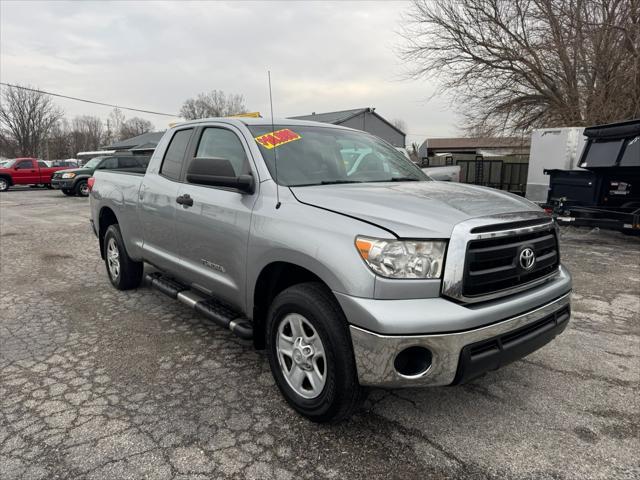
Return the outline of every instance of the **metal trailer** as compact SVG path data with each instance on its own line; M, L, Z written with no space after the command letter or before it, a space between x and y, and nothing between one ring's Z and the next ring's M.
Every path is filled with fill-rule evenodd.
M640 119L620 123L591 127L584 130L587 140L578 165L585 170L577 171L553 169L543 171L550 179L550 183L547 201L545 208L551 211L561 224L607 228L631 234L640 234Z
M530 156L526 182L526 198L536 203L541 204L546 202L549 185L549 178L544 174L545 170L557 169L570 170L581 170L578 165L578 160L585 144L584 127L566 127L564 128L557 128L539 129L532 132Z

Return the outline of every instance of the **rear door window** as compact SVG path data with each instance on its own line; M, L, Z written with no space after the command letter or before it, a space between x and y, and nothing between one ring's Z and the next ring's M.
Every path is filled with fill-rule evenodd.
M179 180L185 155L191 136L193 129L183 129L185 130L180 130L175 133L165 153L160 170L160 174L172 180Z
M236 175L237 176L250 172L245 151L243 146L237 135L231 131L223 128L206 128L203 132L197 150L196 157L207 157L222 158L230 161Z
M100 168L103 169L117 169L118 167L118 161L117 157L111 157L106 159L101 163Z
M129 168L135 168L140 166L138 161L133 157L121 157L118 159L119 167L120 168L124 169Z

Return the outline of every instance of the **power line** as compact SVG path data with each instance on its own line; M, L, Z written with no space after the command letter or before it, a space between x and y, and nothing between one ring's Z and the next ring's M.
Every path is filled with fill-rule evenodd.
M176 118L180 118L180 115L152 111L122 106L89 100L40 90L17 85L0 82L1 85L24 90L41 93L48 95L82 102L104 106L112 107L120 109L150 114L165 116Z

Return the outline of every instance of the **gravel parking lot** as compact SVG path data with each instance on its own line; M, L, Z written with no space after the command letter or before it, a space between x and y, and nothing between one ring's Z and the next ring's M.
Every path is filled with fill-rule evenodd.
M265 354L203 319L190 309L149 288L123 293L111 288L89 222L88 199L64 197L58 190L17 189L0 194L0 479L73 478L210 478L215 477L300 479L305 478L640 478L640 240L609 232L563 229L563 258L574 276L573 317L569 328L550 345L524 359L465 386L391 391L373 390L363 408L351 421L335 426L314 425L289 410L272 380Z

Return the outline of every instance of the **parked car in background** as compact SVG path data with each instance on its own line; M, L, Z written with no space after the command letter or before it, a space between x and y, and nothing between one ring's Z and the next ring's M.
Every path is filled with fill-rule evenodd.
M165 294L186 304L217 324L267 350L272 373L283 395L296 411L317 422L337 421L353 414L366 386L396 387L453 385L464 383L525 356L547 344L569 324L571 276L560 262L557 228L552 218L530 201L499 190L452 182L434 182L393 146L366 132L315 122L227 117L186 122L168 130L158 145L144 175L98 170L90 181L91 221L112 286L123 291L141 285L145 261L160 271L147 274L146 281ZM353 171L353 157L367 151Z
M52 176L55 172L65 167L49 167L44 161L33 158L18 158L11 160L2 167L0 167L0 191L5 191L14 185L42 185L51 188L51 180Z
M95 157L90 160L82 167L69 169L64 169L57 172L53 177L51 183L54 188L59 189L66 195L70 196L74 195L83 196L87 196L89 192L88 187L88 179L93 175L96 170L102 169L132 171L133 172L144 172L148 164L150 157L141 155L124 155L122 156L103 156Z

